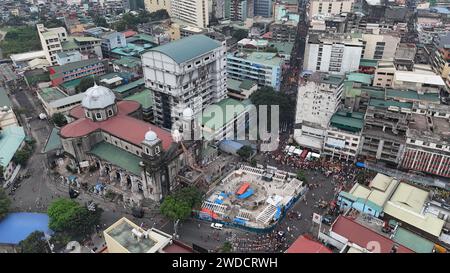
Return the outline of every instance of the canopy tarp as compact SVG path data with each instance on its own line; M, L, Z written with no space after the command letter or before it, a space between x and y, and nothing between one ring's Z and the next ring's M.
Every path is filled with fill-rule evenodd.
M237 196L238 199L245 199L251 196L252 194L253 196L254 190L251 188L249 188L246 192L242 194Z

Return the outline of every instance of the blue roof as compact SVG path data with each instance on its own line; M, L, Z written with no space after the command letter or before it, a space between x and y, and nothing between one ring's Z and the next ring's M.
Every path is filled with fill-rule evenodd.
M49 218L47 214L39 213L11 213L6 216L0 223L0 244L12 244L16 245L22 240L26 239L28 235L35 231L41 231L47 234L51 234L53 233L48 226L49 222Z
M11 161L13 157L16 152L20 147L25 138L25 133L23 128L15 125L11 125L4 128L0 134L0 165L4 167L8 166L9 162Z
M156 51L164 54L168 56L178 63L182 63L193 59L217 48L221 46L221 43L204 35L192 35L185 38L174 41L151 49L150 51Z

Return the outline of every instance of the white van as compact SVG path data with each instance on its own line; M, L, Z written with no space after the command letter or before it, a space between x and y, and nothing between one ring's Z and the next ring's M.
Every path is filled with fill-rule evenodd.
M211 223L211 228L218 229L218 230L222 230L223 226L223 224L217 223Z

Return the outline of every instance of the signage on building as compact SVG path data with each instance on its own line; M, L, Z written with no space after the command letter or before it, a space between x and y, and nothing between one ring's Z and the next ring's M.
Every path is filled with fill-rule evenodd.
M328 138L326 144L332 147L341 148L345 147L345 140L341 140L332 138Z

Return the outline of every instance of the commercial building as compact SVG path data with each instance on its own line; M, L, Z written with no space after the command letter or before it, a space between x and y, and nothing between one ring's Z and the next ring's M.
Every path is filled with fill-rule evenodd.
M185 108L188 107L196 114L203 110L209 105L219 101L226 97L226 73L227 61L225 56L226 52L226 47L225 42L221 43L203 35L193 35L152 49L144 54L142 58L144 73L146 87L154 91L154 101L155 99L154 111L155 123L167 128L171 128L172 124L180 118Z
M341 191L339 194L337 203L341 209L345 211L350 208L352 208L362 213L371 215L375 217L381 217L383 212L383 207L392 195L398 185L399 181L391 177L378 173L367 187L358 183L355 184L349 192Z
M248 80L240 81L229 78L228 77L227 82L228 94L227 92L228 97L233 98L238 100L242 100L249 99L250 95L256 91L258 87L256 83L252 81Z
M87 76L94 75L105 75L107 67L104 61L96 59L89 59L76 62L68 63L64 65L58 66L54 66L49 68L50 77L53 86L57 86L63 83L77 79L83 78Z
M209 26L209 0L172 0L171 5L171 17L175 18L194 26L201 28L205 28Z
M269 86L278 91L280 89L282 77L282 66L284 62L283 58L278 57L276 53L262 52L248 52L236 51L227 55L227 69L228 77L233 79L242 81L245 80L250 80L256 82L260 86Z
M356 38L334 34L309 34L305 50L305 56L307 56L304 61L303 69L314 71L329 72L335 74L342 74L354 71L358 71L360 61L364 46L363 43Z
M365 118L365 123L363 133L361 155L363 155L369 160L380 160L396 166L400 163L405 149L406 139L406 133L408 129L409 120L411 113L412 103L389 101L381 99L371 98L368 105Z
M338 109L340 105L343 92L344 76L330 75L326 73L315 73L310 76L307 83L299 87L297 102L294 136L295 141L301 146L317 151L321 152L324 144L324 139L327 133L328 126L332 117Z
M416 104L417 107L411 117L411 121L406 136L406 149L401 164L402 168L439 176L450 177L450 111L447 106L431 105L423 105Z
M87 35L101 39L101 46L103 55L106 57L110 56L110 53L112 49L126 47L127 45L127 41L125 37L124 33L101 27L96 27L86 30L85 32Z
M293 21L288 21L284 22L276 22L270 25L269 27L269 31L271 34L271 41L278 42L287 42L292 43L295 41L297 34L297 23Z
M58 65L61 66L65 65L69 63L81 61L82 60L82 56L79 51L75 51L71 52L60 52L56 54L56 60Z
M433 74L427 74L414 71L395 71L392 87L396 89L413 90L417 91L420 94L426 94L430 93L439 94L443 88L445 90L445 83L439 75Z
M394 59L396 52L397 47L400 42L401 38L399 34L395 32L388 33L380 33L372 34L362 33L360 38L364 45L362 54L361 58L367 59L384 60L390 60ZM357 34L353 36L358 36Z
M338 111L331 117L329 126L326 131L323 148L323 154L330 156L332 158L337 158L341 160L355 160L359 153L361 141L361 136L364 123L364 113L356 112L350 112Z
M424 237L437 242L442 232L442 228L445 226L445 221L426 211L425 209L429 200L429 192L407 183L402 182L398 186L393 194L384 207L384 216L385 220L395 220L401 223L402 227L406 228L418 233Z
M224 18L227 19L234 21L244 21L249 17L248 13L249 5L252 1L242 0L227 0L223 2L225 2L224 9Z
M355 1L356 0L311 0L309 6L309 16L314 16L320 14L328 14L335 15L343 13L347 13L352 12L352 6Z
M143 76L142 67L142 63L140 58L124 56L119 59L116 59L112 61L113 69L114 72L126 72L131 73L137 77Z

